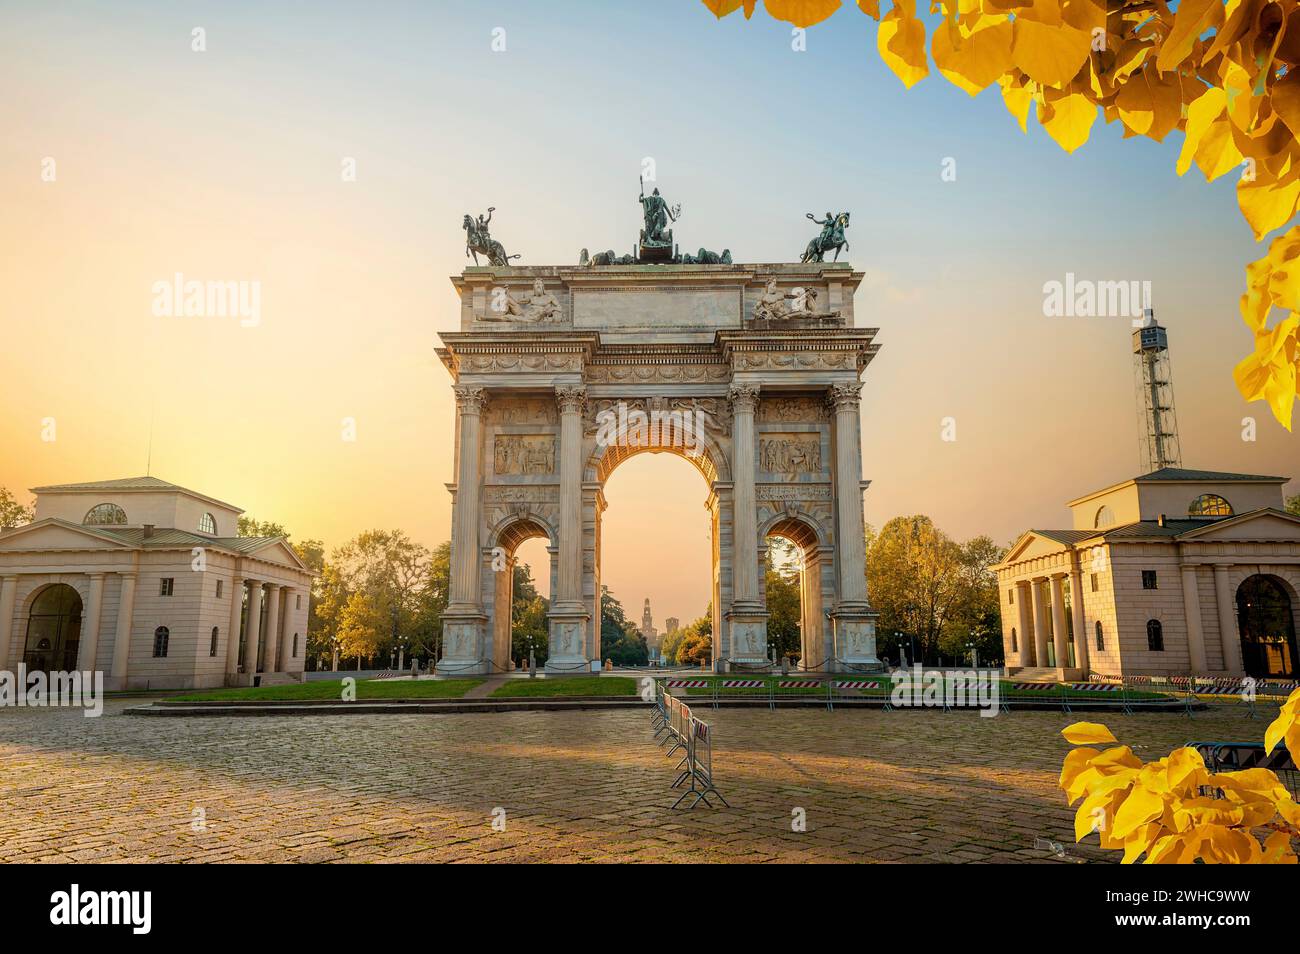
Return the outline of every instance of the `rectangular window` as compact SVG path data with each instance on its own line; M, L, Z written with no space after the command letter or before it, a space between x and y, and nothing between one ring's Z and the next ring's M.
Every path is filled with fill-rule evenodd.
M1091 588L1092 592L1098 592L1099 588L1099 581L1097 573L1091 573L1090 578Z
M223 592L223 580L219 579L216 582L216 597L221 599Z
M1143 589L1153 590L1158 588L1157 577L1157 572L1153 570L1142 570L1142 585Z
M161 578L160 583L160 588L159 595L165 597L169 597L173 595L174 589L174 578Z
M1014 589L1010 589L1012 590L1008 590L1008 601L1009 605L1014 605Z
M295 609L301 609L301 594L296 594L296 598Z

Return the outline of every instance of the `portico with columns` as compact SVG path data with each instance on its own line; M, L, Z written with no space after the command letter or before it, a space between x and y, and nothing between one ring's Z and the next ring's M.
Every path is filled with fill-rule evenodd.
M1086 678L1089 674L1131 676L1204 676L1294 678L1297 674L1296 632L1300 625L1300 518L1283 510L1283 477L1165 468L1070 501L1075 527L1062 530L1030 530L1020 537L997 568L1007 669L1021 677Z
M145 477L34 488L37 513L30 524L0 533L0 670L16 671L19 665L51 671L103 671L108 689L194 688L300 681L306 654L307 618L312 575L282 537L238 537L239 508L155 478Z
M505 672L519 661L511 656L510 583L517 545L532 537L545 537L550 555L548 673L591 672L600 661L600 556L606 480L622 461L642 452L678 454L703 477L702 499L711 527L714 662L717 668L762 667L768 660L763 564L770 535L789 538L802 553L804 660L829 670L879 666L875 651L875 614L867 600L861 443L861 375L876 352L875 329L855 327L851 295L863 276L844 264L812 263L804 265L692 265L468 268L452 280L461 298L460 329L443 333L439 356L452 376L456 407L450 590L438 670L447 674ZM754 308L772 281L795 297L810 289L832 310L778 320L755 318ZM556 303L542 318L526 311L496 312L493 302L539 295L539 285Z

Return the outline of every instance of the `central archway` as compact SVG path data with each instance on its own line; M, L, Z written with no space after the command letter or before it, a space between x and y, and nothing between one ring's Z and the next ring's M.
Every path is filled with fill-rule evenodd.
M1296 633L1292 596L1287 586L1280 578L1265 574L1255 574L1245 579L1237 589L1237 603L1243 667L1248 675L1258 678L1269 677L1295 677L1297 673L1297 656Z
M702 617L707 619L705 652L712 661L712 633L716 564L713 543L713 514L708 504L712 484L701 480L702 470L688 463L681 454L658 451L645 451L623 456L601 485L602 507L599 520L594 582L601 594L599 628L602 657L615 662L645 662L628 646L619 647L619 610L612 604L621 604L626 618L646 640L647 655L657 662L664 644L656 638L667 633L655 621L674 616L684 620L685 628ZM670 640L671 666L676 664L676 643ZM644 616L650 614L648 627Z
M68 584L53 584L41 590L32 602L29 610L23 660L28 672L67 672L76 670L82 620L82 600L77 591Z
M593 518L587 546L591 558L588 566L584 560L584 574L590 576L590 585L583 590L590 594L595 658L599 657L602 583L601 567L603 515L608 506L604 491L611 476L621 464L641 454L671 454L690 463L706 482L706 496L703 504L709 516L710 546L709 598L714 660L726 658L724 636L726 623L717 609L729 595L723 588L729 562L722 543L723 535L730 533L729 506L723 506L730 493L730 467L726 454L712 435L700 429L686 430L680 426L680 416L670 425L629 432L625 427L609 436L593 430L591 451L584 468L584 488L590 488ZM602 413L627 414L626 402L595 402L592 420L599 420ZM655 401L631 402L633 412L655 413Z

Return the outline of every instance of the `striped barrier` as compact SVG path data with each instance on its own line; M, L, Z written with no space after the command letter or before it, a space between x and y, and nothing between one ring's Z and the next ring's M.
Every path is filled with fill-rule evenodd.
M820 680L780 680L776 687L780 689L803 689L818 688L822 685Z
M880 681L873 680L834 680L831 687L837 689L862 690L877 690L883 687Z
M731 689L745 689L762 688L766 685L764 680L722 680L721 684L722 688Z
M690 689L707 688L712 684L709 680L699 679L673 679L667 681L666 686L671 689L682 688Z

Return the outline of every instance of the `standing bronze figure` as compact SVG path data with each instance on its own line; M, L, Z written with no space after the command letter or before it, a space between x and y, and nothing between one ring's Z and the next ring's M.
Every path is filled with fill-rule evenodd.
M522 257L518 255L507 255L502 243L492 238L488 228L494 208L489 206L486 217L480 214L476 221L470 214L464 214L463 227L467 234L467 244L466 251L467 257L473 256L475 266L479 264L478 255L482 254L488 258L489 264L500 267L508 266L510 261Z
M823 226L821 233L809 243L801 259L801 263L816 262L824 262L824 255L833 248L835 252L834 261L838 261L840 249L849 250L849 245L845 238L845 229L850 225L850 213L842 212L837 215L827 212L825 219L816 219L813 213L807 213L806 217L815 223Z

